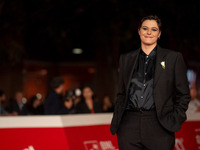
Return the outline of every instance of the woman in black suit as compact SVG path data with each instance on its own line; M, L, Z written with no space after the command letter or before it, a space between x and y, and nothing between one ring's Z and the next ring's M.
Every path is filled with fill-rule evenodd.
M82 90L82 97L81 101L77 104L76 109L76 113L97 113L102 112L100 103L96 101L95 102L94 96L94 92L90 86L85 86Z
M138 31L141 41L141 47L126 54L121 55L120 60L119 85L113 118L110 129L113 134L117 133L119 150L173 150L175 142L175 133L181 129L181 126L186 119L185 110L186 112L190 99L190 95L186 72L186 67L181 53L160 47L157 42L161 35L161 22L159 18L151 15L143 18L140 22L138 29Z

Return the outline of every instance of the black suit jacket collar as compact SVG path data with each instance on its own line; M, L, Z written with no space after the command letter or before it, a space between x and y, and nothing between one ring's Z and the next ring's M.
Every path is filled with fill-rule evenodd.
M159 46L157 47L156 62L155 66L154 79L154 89L159 78L161 73L162 73L164 69L162 67L161 62L164 61L166 65L165 55L166 56L167 55L167 51Z
M155 68L154 77L154 84L153 82L154 87L154 89L156 85L161 73L162 73L163 69L160 62L165 61L165 56L167 55L167 51L159 46L160 45L157 45L156 60ZM129 86L125 89L127 89L127 93L130 85L130 82L135 66L138 59L139 54L140 52L140 48L138 48L138 49L130 53L130 56L128 60L127 58L128 64L128 68L126 69L130 70L130 72L128 76L128 80L129 82L127 86Z

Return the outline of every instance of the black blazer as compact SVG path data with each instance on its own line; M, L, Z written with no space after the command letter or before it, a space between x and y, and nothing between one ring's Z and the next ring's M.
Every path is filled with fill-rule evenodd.
M71 111L68 109L64 106L63 107L62 100L62 96L58 94L54 91L50 93L47 97L44 104L44 114L47 115L58 115L67 114Z
M187 77L186 74L186 67L181 53L166 49L157 46L156 62L155 67L154 79L153 88L153 93L157 114L158 119L162 126L169 131L173 132L180 131L182 123L186 120L186 116L185 111L187 110L190 99L190 95ZM137 61L140 49L136 50L120 56L120 66L119 81L118 90L115 107L110 129L113 136L117 131L120 124L121 119L126 107L128 99L128 93L130 82L136 62ZM165 61L165 69L162 67L161 62Z

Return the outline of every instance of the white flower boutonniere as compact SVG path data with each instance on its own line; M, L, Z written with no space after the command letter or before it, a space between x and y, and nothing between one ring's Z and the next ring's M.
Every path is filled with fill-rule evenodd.
M165 69L165 61L162 61L161 64L162 68Z

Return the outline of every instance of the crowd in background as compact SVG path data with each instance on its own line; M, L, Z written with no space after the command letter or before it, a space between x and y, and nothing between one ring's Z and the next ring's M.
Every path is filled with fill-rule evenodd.
M90 113L94 113L113 112L114 110L114 106L109 96L105 95L102 100L99 100L95 95L94 91L92 87L88 85L83 86L81 89L71 90L64 91L65 87L65 85L64 80L60 77L55 77L51 82L51 91L46 97L44 101L42 100L42 96L41 94L37 94L27 101L27 100L24 96L23 92L20 91L16 92L15 96L14 98L10 100L10 102L8 106L5 105L6 99L6 95L4 91L0 90L0 115L3 116L7 116L30 115L59 115L63 114Z
M59 77L55 77L51 82L51 91L46 97L44 101L41 94L37 94L27 101L27 100L24 96L23 92L19 91L15 93L15 98L11 99L9 105L6 106L5 104L7 97L4 91L0 90L0 116L7 116L30 115L51 115L72 114L89 113L93 113L114 112L114 106L109 96L105 95L101 100L96 97L94 91L92 87L88 85L83 86L81 89L71 90L64 91L65 87L65 84L63 79ZM186 114L191 115L196 112L200 112L200 98L197 97L197 92L196 88L190 88L191 100Z
M188 106L188 111L187 109L186 113L188 117L192 115L197 112L200 112L200 96L198 97L196 88L195 87L191 87L190 90L191 100Z

